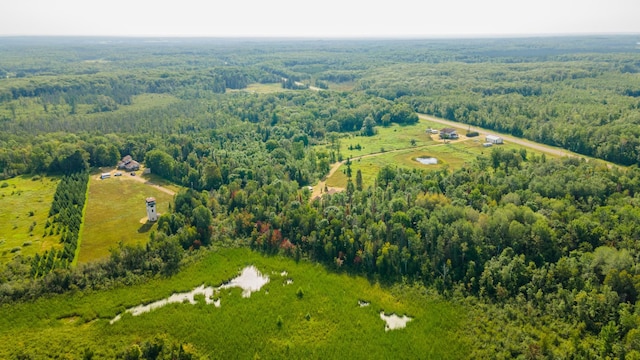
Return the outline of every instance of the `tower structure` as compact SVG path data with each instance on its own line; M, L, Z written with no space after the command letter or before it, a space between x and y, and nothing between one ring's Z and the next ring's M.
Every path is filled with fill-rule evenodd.
M146 205L147 215L148 221L153 221L151 222L157 221L158 217L158 215L156 209L156 201L154 197L149 197L147 198L146 199Z

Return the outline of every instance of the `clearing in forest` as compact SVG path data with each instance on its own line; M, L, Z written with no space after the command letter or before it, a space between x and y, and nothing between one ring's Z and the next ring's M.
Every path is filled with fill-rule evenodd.
M46 230L45 226L59 179L55 177L21 176L10 179L0 181L0 261L7 262L18 254L29 256L49 249L60 242L60 234L51 234Z
M80 249L77 261L81 264L108 256L110 248L117 247L119 242L128 245L145 243L148 239L150 232L157 227L156 223L146 222L146 207L145 198L150 197L155 197L157 202L157 210L160 214L168 212L169 205L173 200L172 191L164 191L139 180L140 174L132 176L127 173L101 180L98 173L90 175L89 186L89 193L83 227L80 236Z

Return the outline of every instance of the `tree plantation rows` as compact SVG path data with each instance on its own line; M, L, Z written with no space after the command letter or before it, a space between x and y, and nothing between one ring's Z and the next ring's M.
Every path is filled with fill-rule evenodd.
M640 245L640 172L637 165L640 160L640 51L633 36L604 37L446 40L315 41L194 39L153 44L134 38L106 44L87 39L0 39L0 176L4 179L25 174L63 176L52 204L44 236L61 235L61 244L30 258L19 255L0 266L0 303L11 304L38 299L45 294L102 290L143 283L153 278L175 276L185 264L198 262L204 252L243 245L265 254L321 263L331 271L363 276L383 285L405 284L436 293L441 299L479 310L488 319L484 330L472 335L474 358L640 358ZM141 162L155 175L181 187L167 213L161 215L146 244L135 246L116 245L108 259L73 268L90 171L112 167L126 154ZM416 111L537 141L613 162L613 167L579 158L554 158L506 146L488 148L465 165L442 166L433 171L409 169L390 164L382 167L372 184L363 182L363 173L341 154L340 140L359 136L357 149L376 133L400 132L420 126ZM308 189L328 174L333 163L344 160L345 190L313 198ZM126 350L144 352L155 346L150 342Z
M47 251L41 256L37 253L32 260L30 273L32 277L41 277L47 274L55 268L69 268L75 257L86 198L89 175L86 171L72 173L63 177L57 186L49 214L51 221L47 220L43 237L61 234L60 242L62 247L56 250L56 248Z

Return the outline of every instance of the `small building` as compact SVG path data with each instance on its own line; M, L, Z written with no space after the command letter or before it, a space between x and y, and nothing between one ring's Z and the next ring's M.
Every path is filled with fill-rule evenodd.
M458 139L459 136L458 135L456 130L452 128L443 128L445 129L441 129L439 133L441 139Z
M140 165L137 161L133 160L131 156L129 155L125 155L120 162L118 162L117 168L121 170L124 170L129 172L132 171L136 171L140 169Z
M100 177L102 179L106 179L111 177L111 174L109 173L102 173Z
M487 143L496 144L503 144L503 138L500 137L495 135L487 135L485 139L485 140Z
M158 217L158 215L156 209L156 201L154 197L149 197L147 198L146 199L146 205L147 215L148 221L152 221L153 222L157 221Z
M491 147L493 144L494 143L486 142L482 144L484 148L485 147Z

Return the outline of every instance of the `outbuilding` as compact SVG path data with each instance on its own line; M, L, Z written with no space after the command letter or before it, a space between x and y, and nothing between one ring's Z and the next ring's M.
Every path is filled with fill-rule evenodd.
M452 128L445 128L441 130L440 129L439 134L441 139L458 139L458 135L456 130Z
M496 144L503 144L503 138L500 137L495 135L487 135L485 139L487 143Z

